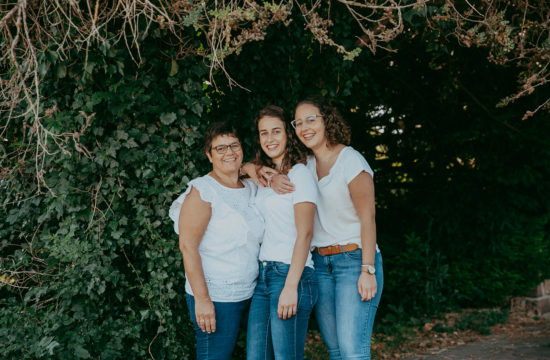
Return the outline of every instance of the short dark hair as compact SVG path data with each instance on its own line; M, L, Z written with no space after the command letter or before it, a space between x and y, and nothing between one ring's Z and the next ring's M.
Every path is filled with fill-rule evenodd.
M301 105L307 104L312 105L318 108L322 116L325 126L326 136L328 144L332 146L338 144L350 145L351 139L351 131L349 126L345 121L342 116L336 108L328 103L328 102L323 96L309 96L296 105L296 109Z
M257 132L258 128L259 122L263 117L268 116L278 118L283 122L285 131L287 138L287 142L284 156L282 162L282 167L281 171L286 174L295 164L300 163L305 164L307 157L307 150L303 144L298 140L289 122L288 122L286 113L283 108L275 105L268 105L258 112L254 119L254 125ZM271 158L265 154L260 145L259 136L255 136L255 156L253 163L257 165L273 167L274 165Z
M212 142L217 136L228 135L233 136L239 139L238 133L235 127L231 123L223 121L215 122L210 124L206 130L204 134L204 151L207 153L211 153Z

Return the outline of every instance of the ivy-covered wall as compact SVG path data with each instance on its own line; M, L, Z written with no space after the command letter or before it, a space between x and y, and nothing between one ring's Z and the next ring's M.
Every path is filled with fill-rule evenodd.
M49 54L40 58L46 80L41 84L43 93L48 94L41 105L52 114L44 119L45 127L56 132L79 131L86 123L85 117L94 114L88 127L78 139L83 152L76 151L73 143L68 143L66 154L51 144L52 153L45 157L43 178L49 189L42 188L43 193L37 194L34 159L30 158L0 181L2 209L0 228L2 281L8 282L0 287L2 314L0 322L0 351L4 359L75 358L113 359L120 358L139 359L154 354L155 358L178 359L191 352L192 336L185 304L182 260L168 215L168 208L176 193L183 191L188 180L205 172L201 134L207 123L205 114L212 103L203 87L207 68L193 56L177 62L161 31L155 31L142 45L141 55L144 61L138 68L122 44L113 45L105 43L89 51L86 64L83 53L71 53L71 61L61 62ZM19 150L28 130L22 126L10 134L10 142L2 148L3 154Z

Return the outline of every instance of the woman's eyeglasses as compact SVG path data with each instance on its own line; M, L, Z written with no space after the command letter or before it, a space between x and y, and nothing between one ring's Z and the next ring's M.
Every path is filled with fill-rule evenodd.
M241 144L237 142L227 145L218 145L214 147L211 147L219 154L225 154L229 147L235 153L241 150Z
M291 121L291 125L292 125L294 129L300 128L304 123L310 125L316 122L318 116L319 117L324 117L321 115L312 114L305 117L305 120L300 120L296 119Z

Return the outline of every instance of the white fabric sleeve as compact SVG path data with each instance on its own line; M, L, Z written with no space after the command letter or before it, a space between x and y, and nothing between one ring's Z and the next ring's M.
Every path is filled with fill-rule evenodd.
M363 156L359 152L352 148L347 149L341 150L347 152L341 155L345 156L344 157L341 168L345 182L349 185L352 180L363 171L367 172L369 174L373 177L373 171Z
M291 170L288 175L291 181L295 186L295 190L292 194L293 204L304 202L310 202L317 205L318 199L318 192L317 185L310 171L302 164L296 164Z
M195 187L199 193L201 199L212 204L213 207L215 199L215 193L209 184L207 184L205 180L201 178L196 178L188 183L188 186L185 192L178 196L178 197L171 205L169 211L169 216L174 223L174 231L179 235L179 219L181 208L186 197L190 192L193 186Z

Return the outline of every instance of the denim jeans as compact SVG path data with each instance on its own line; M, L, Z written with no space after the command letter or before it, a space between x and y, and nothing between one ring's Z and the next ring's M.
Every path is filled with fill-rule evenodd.
M381 296L383 287L383 274L382 257L379 251L375 257L375 263L377 286L377 295L369 301L362 301L358 292L357 283L361 271L362 255L361 248L354 251L339 254L324 256L314 252L313 257L315 268L315 274L319 284L319 297L315 311L317 321L324 340L328 348L331 360L350 359L370 359L370 348L373 324L375 316Z
M305 342L309 318L318 296L318 290L313 269L305 267L298 285L298 300L297 313L289 319L283 320L278 317L277 312L279 297L284 287L290 265L280 262L266 261L260 263L260 270L259 277L252 300L249 313L247 337L247 360L260 360L273 359L282 360L303 359Z
M215 309L216 331L209 334L201 330L196 321L195 312L195 302L193 296L186 293L187 303L196 336L196 360L229 360L231 356L236 343L240 326L245 319L250 300L246 300L238 302L213 302Z

